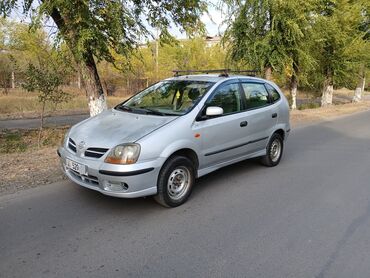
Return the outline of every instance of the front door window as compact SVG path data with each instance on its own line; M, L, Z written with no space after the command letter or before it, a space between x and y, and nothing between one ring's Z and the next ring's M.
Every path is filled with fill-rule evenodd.
M215 106L223 108L224 114L228 114L235 113L241 111L241 99L239 91L239 85L236 83L232 84L230 84L222 86L221 88L217 89L216 93L212 96L212 98L208 101L206 105L207 107L211 106Z

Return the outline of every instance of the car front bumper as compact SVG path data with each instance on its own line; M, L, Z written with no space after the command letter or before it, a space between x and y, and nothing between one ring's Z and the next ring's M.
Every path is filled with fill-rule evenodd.
M92 159L84 157L80 157L70 151L64 147L59 147L58 153L63 171L70 180L82 186L99 192L106 195L123 198L133 198L154 195L157 193L157 180L159 172L165 160L164 158L159 158L155 160L127 165L117 165L105 163L100 159ZM66 167L66 159L69 159L73 161L86 166L86 174L81 174Z

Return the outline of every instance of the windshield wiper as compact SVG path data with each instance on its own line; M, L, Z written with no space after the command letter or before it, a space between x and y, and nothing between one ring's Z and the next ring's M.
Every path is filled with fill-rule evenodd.
M116 106L115 109L125 111L131 112L134 110L130 107L125 105L118 105L120 106Z
M157 110L144 107L141 107L139 108L147 112L147 114L150 114L164 116L173 116L176 114L173 114L161 112Z
M143 114L142 111L142 109L136 109L126 105L122 105L115 107L115 109L128 112L134 113ZM146 112L145 110L144 112Z
M177 116L179 115L167 113L161 112L157 110L144 107L134 108L131 107L126 105L120 105L116 107L115 108L115 109L123 111L125 111L133 113L143 114L143 113L156 115L165 116Z

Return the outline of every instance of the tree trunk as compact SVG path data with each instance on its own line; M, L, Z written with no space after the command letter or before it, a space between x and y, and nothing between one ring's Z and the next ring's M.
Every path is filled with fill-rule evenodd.
M39 149L41 145L42 131L43 133L44 119L44 115L46 102L44 101L42 105L42 108L40 118L40 123L38 139L38 147Z
M321 106L323 107L328 106L332 104L333 94L333 82L332 75L329 73L328 73L324 82L323 87L321 102Z
M51 11L50 15L57 26L62 36L65 40L67 45L71 51L80 69L81 74L84 82L84 86L88 100L88 103L90 111L90 117L94 116L100 113L107 108L106 100L100 79L97 70L95 61L91 50L87 49L83 52L82 59L77 50L77 44L79 35L75 30L68 28L68 19L64 18L56 8Z
M294 110L297 108L296 101L297 89L298 85L298 81L295 73L293 73L291 77L290 91L291 95L292 102L291 105L291 109Z
M266 66L265 69L265 79L267 80L271 80L272 78L272 67L270 66Z
M107 109L106 99L104 93L103 89L97 70L93 56L90 52L85 58L84 62L80 64L80 67L86 93L86 95L88 98L88 103L90 111L90 116L92 117L98 114Z
M356 103L361 101L363 92L364 92L365 82L365 72L364 67L361 67L359 77L360 77L357 84L354 95L352 102L356 102Z
M15 89L15 75L14 71L12 71L11 76L11 81L12 89Z
M81 89L81 74L79 71L78 74L77 79L78 77L77 81L78 89Z
M361 101L362 97L362 90L361 86L357 86L354 93L354 98L353 96L352 102L357 103Z
M362 85L362 93L366 92L365 91L366 79L365 72L364 74L363 78L362 82L363 80Z

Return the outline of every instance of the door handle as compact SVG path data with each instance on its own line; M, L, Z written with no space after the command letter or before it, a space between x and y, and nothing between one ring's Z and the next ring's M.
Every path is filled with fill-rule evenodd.
M272 118L276 118L277 117L277 113L273 113L272 116Z
M248 125L248 122L247 121L243 121L240 123L240 127L244 127Z

